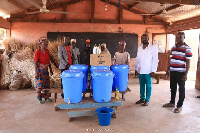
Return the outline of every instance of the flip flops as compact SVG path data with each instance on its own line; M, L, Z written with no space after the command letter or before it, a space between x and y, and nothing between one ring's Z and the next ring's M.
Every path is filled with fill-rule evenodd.
M47 102L52 102L52 100L48 98L44 100Z
M42 100L39 100L40 105L41 104L44 104L46 102Z
M196 98L200 98L200 96L196 96Z
M175 107L175 104L169 103L167 103L162 106L164 107Z

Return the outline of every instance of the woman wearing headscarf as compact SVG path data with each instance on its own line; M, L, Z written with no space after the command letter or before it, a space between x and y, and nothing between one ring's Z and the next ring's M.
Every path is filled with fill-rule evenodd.
M110 54L110 53L106 47L106 45L107 44L103 43L101 45L101 54Z
M41 37L39 40L40 48L36 50L35 55L34 53L35 69L35 78L36 84L37 98L39 99L39 103L41 103L42 104L46 102L44 101L48 101L52 102L52 100L48 98L52 95L49 93L50 92L45 90L43 93L43 89L50 89L50 82L48 68L50 69L50 74L53 75L53 73L50 62L49 54L49 50L47 49L48 45L48 41L47 41L46 37ZM44 98L44 100L41 99Z
M117 44L119 44L119 51L115 53L114 58L114 64L125 64L129 65L130 61L130 54L129 53L125 51L126 42L125 41L121 41Z

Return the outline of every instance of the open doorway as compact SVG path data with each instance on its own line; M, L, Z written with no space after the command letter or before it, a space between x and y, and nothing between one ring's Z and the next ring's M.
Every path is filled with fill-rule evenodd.
M2 54L4 50L5 49L3 45L3 40L6 38L7 34L7 30L3 28L0 28L0 54Z

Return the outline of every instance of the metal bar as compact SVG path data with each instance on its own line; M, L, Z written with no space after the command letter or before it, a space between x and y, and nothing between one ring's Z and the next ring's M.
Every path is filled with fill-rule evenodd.
M66 104L58 104L55 106L61 109L71 109L86 108L96 108L103 107L118 106L122 106L123 102L124 101L118 101L114 102L102 103L82 103L70 104L64 103Z
M77 117L86 116L97 116L98 115L96 111L97 110L89 110L91 111L87 110L83 110L85 111L73 111L69 112L71 111L67 112L68 119L69 118ZM116 109L114 107L113 110L112 114L115 113Z

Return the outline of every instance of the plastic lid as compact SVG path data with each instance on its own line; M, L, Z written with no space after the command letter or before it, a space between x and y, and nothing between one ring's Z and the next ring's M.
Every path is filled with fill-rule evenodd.
M76 65L71 65L69 69L83 70L84 68L84 70L89 68L87 67L89 66L82 64L74 64Z
M96 76L106 77L110 76L114 76L113 72L110 70L101 69L98 69L94 70L94 71L92 75L93 77Z
M109 66L91 66L91 69L109 69Z
M61 78L75 77L83 77L84 75L82 71L80 70L76 70L72 69L74 70L66 70L61 73Z
M128 65L124 65L116 64L117 65L113 65L112 64L111 69L129 69L129 66Z

